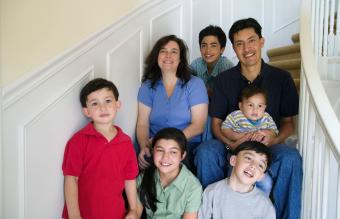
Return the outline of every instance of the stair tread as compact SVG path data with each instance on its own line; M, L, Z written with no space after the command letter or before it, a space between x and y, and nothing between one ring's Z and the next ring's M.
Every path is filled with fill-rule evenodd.
M288 59L272 61L269 62L269 65L275 66L275 67L283 69L288 70L300 69L301 67L301 58L296 58L292 59Z
M268 57L272 57L281 55L291 53L295 53L300 52L300 43L296 43L294 44L281 47L273 48L274 49L269 49L267 52Z

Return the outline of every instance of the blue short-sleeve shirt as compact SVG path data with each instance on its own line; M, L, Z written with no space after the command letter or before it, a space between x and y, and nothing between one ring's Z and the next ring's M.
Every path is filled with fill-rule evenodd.
M205 86L202 80L196 76L192 76L190 80L183 86L183 80L178 80L172 95L168 97L164 86L161 80L157 81L153 89L151 87L151 83L149 80L144 82L139 89L138 97L138 101L151 108L150 119L149 117L150 127L150 137L152 137L161 129L167 127L174 127L183 130L191 123L191 107L200 104L208 104L208 98ZM196 136L191 139L191 142L198 142L201 140L201 136Z

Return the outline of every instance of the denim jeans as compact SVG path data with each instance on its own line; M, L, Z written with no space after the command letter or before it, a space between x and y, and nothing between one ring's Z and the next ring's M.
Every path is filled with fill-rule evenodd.
M269 170L271 173L273 182L272 193L271 192L274 206L275 206L277 218L281 219L300 219L302 180L302 160L300 154L296 149L283 144L278 144L270 147L272 155L272 164ZM197 170L197 177L201 182L203 187L227 177L228 168L229 164L227 159L228 155L228 151L225 147L223 143L216 139L212 139L202 143L195 149L195 160L194 160Z

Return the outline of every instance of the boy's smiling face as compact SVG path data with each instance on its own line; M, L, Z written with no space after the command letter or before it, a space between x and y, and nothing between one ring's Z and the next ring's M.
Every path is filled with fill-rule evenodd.
M217 36L211 35L207 36L205 36L202 40L200 47L201 56L207 64L209 66L214 66L217 62L220 57L223 53L225 48L221 48L221 44L220 44L218 39Z
M255 182L260 180L263 176L267 168L267 159L266 155L258 153L254 151L250 150L243 150L245 151L240 151L237 155L233 155L230 159L230 164L233 166L232 177L235 177L237 179L238 183L244 186L250 186L254 184Z
M83 113L88 117L93 120L94 123L98 125L112 124L117 112L121 105L120 101L117 101L114 96L112 91L106 88L102 88L91 93L87 96L86 106L87 107L83 108Z

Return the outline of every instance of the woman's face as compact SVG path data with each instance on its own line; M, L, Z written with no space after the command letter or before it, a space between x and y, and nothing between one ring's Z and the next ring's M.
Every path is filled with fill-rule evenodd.
M155 143L153 151L153 157L154 163L158 170L161 177L163 176L170 177L175 177L178 175L180 168L180 164L183 159L184 159L185 155L185 153L183 154L182 150L176 141L175 141L171 139L160 139Z
M162 73L169 72L176 72L179 64L180 62L180 49L178 44L174 41L170 41L162 47L159 52L158 57L158 64L162 72Z

